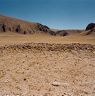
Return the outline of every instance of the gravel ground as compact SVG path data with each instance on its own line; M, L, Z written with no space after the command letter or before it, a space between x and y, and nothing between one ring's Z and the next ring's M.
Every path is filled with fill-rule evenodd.
M95 96L95 46L84 44L57 44L37 43L28 43L26 44L19 45L15 45L1 46L0 49L0 96Z

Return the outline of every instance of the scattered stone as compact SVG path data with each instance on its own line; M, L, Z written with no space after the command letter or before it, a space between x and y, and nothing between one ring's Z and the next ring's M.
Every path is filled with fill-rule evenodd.
M92 52L95 54L95 51Z
M51 84L54 86L60 86L62 84L60 82L56 81L55 81Z
M24 78L24 81L26 81L26 78Z

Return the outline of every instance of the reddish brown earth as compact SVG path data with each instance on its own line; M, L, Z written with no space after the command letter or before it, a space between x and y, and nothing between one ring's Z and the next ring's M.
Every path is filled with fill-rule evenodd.
M50 28L49 28L46 26L39 23L30 22L18 19L10 17L0 15L0 32L9 32L7 31L14 32L24 34L32 34L36 32L47 32L45 33L49 32L47 33L51 32Z

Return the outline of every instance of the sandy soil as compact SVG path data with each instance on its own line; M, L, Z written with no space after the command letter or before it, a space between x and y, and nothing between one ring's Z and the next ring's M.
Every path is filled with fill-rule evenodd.
M29 44L23 44L11 45L0 47L0 96L95 96L95 46L90 45L70 44L57 44L35 43L31 43Z
M83 36L78 33L74 33L67 36L62 37L64 36L52 36L48 34L43 33L43 34L38 33L36 34L29 35L25 35L9 32L5 32L7 33L2 32L1 34L0 32L0 45L4 45L15 44L30 43L32 42L37 43L50 43L65 44L75 43L88 44L94 44L95 46L95 34L94 34Z
M95 96L95 37L93 36L73 36L61 37L57 36L57 37L52 36L43 34L43 35L39 34L35 34L31 36L29 35L23 35L12 33L1 33L0 36L0 96ZM78 43L76 44L71 44L71 42L74 43ZM80 43L82 44L77 44Z

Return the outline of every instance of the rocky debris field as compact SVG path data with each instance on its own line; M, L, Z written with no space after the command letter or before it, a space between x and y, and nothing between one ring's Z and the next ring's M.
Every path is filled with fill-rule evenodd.
M45 51L43 50L48 51L66 51L66 50L70 51L74 50L79 51L91 51L95 50L95 45L87 44L74 43L70 44L59 44L51 43L53 44L47 43L25 43L21 44L16 44L6 45L0 46L0 50L5 50L3 51L13 49L15 52L16 50L14 49L21 50L19 51L24 50L30 50L31 48L31 50L35 49L36 50L40 50Z
M24 44L20 44L1 46L0 49L0 96L95 96L95 47L94 45L86 44L58 44L38 43L26 43Z

